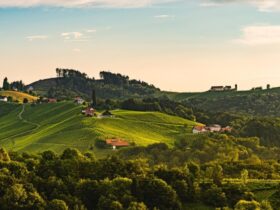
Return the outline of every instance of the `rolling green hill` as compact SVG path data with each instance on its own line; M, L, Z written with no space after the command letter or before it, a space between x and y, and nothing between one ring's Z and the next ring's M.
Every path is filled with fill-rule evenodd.
M21 105L0 103L0 145L8 149L19 151L39 152L50 149L59 152L68 147L74 147L84 151L88 150L94 144L96 139L102 139L118 137L125 139L138 145L146 145L158 142L164 142L172 146L175 140L181 136L191 132L191 127L197 123L185 119L156 112L140 112L120 110L113 111L114 118L90 118L84 117L81 113L82 107L69 102L62 102L55 104ZM112 150L102 150L94 147L94 152L98 155L105 154Z

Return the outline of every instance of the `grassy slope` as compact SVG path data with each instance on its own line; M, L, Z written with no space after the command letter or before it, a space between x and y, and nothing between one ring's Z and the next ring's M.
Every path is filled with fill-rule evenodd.
M26 105L25 110L21 116L27 121L19 121L18 116L23 106L10 104L0 104L0 110L7 110L4 114L0 115L0 145L7 147L5 148L21 151L37 152L49 149L59 152L68 147L75 147L83 151L87 150L90 146L94 144L95 139L99 138L104 139L108 137L118 137L126 139L131 142L135 142L138 145L146 145L158 142L164 142L172 146L173 142L182 135L191 131L191 127L196 123L178 117L170 116L165 114L152 112L137 112L118 110L114 111L115 118L106 118L102 119L90 118L86 118L80 114L81 107L70 103L59 103L55 104L43 104L33 107L30 105ZM96 155L104 154L109 151L95 149Z
M37 99L37 97L30 95L26 93L15 91L0 91L0 95L3 96L10 97L10 95L13 99L14 100L18 100L19 102L23 102L24 98L27 98L29 102L36 101Z

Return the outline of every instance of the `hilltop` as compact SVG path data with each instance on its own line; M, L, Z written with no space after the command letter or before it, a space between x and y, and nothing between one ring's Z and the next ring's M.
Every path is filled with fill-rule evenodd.
M101 119L84 117L81 113L82 107L69 102L62 102L54 104L23 105L15 104L0 104L0 144L6 148L18 151L24 151L37 152L47 150L52 150L60 152L66 148L71 147L77 148L82 151L87 151L90 147L94 146L94 151L97 155L104 154L112 150L104 150L96 148L94 145L96 140L110 138L122 138L132 143L143 146L155 143L163 142L171 146L183 135L191 134L191 128L198 123L178 117L156 112L142 112L119 110L112 111L115 117Z
M59 99L71 99L78 95L83 97L89 99L91 98L92 90L95 90L98 98L103 99L119 99L136 98L140 98L154 96L160 92L160 90L154 86L142 81L131 79L127 76L119 74L115 74L110 72L100 72L100 79L91 78L87 75L76 70L66 69L57 69L57 77L53 78L45 79L37 81L27 86L34 88L35 92L40 95L50 97L55 97Z
M197 110L202 110L212 112L223 112L240 113L248 115L259 116L265 116L280 117L280 106L277 104L280 99L280 88L273 88L271 89L260 90L238 91L209 92L197 93L181 93L172 95L173 100L177 100L182 102L187 106Z

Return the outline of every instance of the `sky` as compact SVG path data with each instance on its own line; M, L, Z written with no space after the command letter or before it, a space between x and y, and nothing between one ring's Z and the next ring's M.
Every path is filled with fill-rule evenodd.
M139 79L155 85L163 90L184 92L205 91L214 85L238 85L240 89L248 89L269 84L273 87L280 86L280 0L0 0L0 84L5 76L11 81L22 80L27 84L40 79L55 77L55 67L78 69L92 77L99 78L99 72L104 70L128 75L133 79Z

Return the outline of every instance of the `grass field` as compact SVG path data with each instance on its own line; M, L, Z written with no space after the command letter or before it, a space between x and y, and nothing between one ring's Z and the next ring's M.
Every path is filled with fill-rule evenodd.
M191 132L191 128L197 123L177 117L155 112L140 112L120 110L113 111L114 118L90 118L84 117L81 113L82 107L69 102L62 102L55 104L41 104L33 106L32 105L0 104L0 145L10 150L21 151L38 152L50 149L59 152L68 147L75 147L82 151L86 151L94 144L96 139L104 139L113 137L117 137L125 139L138 145L146 145L159 142L165 142L171 147L175 140L181 136ZM111 150L102 150L94 147L94 151L98 157L113 151Z
M29 102L32 102L37 100L37 97L30 95L26 93L15 91L0 91L0 94L1 96L12 97L15 102L16 100L20 102L21 103L23 102L24 98L28 99Z

